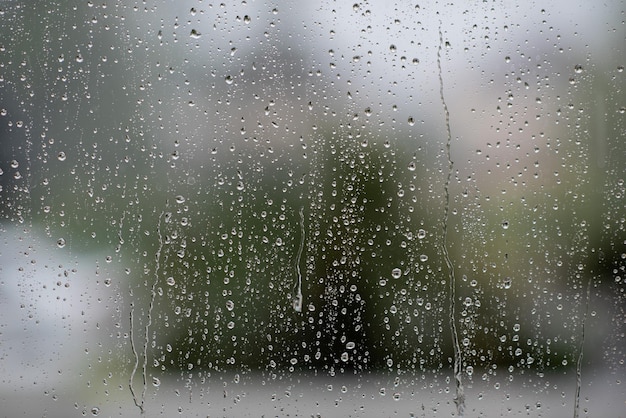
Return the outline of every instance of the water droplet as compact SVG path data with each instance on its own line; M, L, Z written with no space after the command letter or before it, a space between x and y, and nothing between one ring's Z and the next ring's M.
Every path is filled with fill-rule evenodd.
M58 153L57 158L60 161L65 161L66 159L66 154L62 151Z
M186 201L185 197L181 195L177 195L175 198L176 202L180 204L184 203Z
M424 239L426 236L426 231L423 229L419 229L417 235L418 239Z
M97 407L92 407L91 409L91 413L94 417L95 416L99 415L100 411L101 410Z
M400 268L394 268L391 273L393 278L396 279L400 278L402 273Z
M245 24L249 24L251 21L251 19L249 15L245 15L244 18L244 22Z
M415 125L415 121L413 117L409 117L408 120L408 122L409 126L413 126Z
M61 248L65 247L66 243L65 239L63 238L59 238L57 241L57 245L60 249Z
M233 79L231 75L227 75L225 78L225 82L229 85L233 83Z
M351 350L355 348L355 343L350 341L351 342L347 342L346 347L346 349Z
M397 49L395 45L393 44L391 44L389 48L390 52L396 52Z
M233 310L235 305L233 301L232 300L228 300L227 302L226 300L226 307L228 311L232 311Z
M175 285L175 279L171 276L166 279L166 283L170 286L171 286Z
M158 377L154 377L153 376L152 381L153 386L158 387L160 386L161 382L159 378Z
M507 221L503 221L502 224L502 228L506 230L507 229L509 228L509 222Z
M197 39L201 37L201 35L196 29L192 29L190 33L190 36L195 39Z
M409 171L415 171L416 169L416 163L413 161L409 163L408 168Z
M583 72L583 67L580 65L575 65L574 69L575 73L579 74Z

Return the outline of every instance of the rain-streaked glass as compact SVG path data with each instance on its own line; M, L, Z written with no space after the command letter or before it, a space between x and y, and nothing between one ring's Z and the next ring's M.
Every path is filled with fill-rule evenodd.
M624 60L625 6L619 2L475 2L467 5L430 2L275 2L139 1L35 2L0 0L0 415L15 416L526 416L617 416L624 410L626 245L626 177Z

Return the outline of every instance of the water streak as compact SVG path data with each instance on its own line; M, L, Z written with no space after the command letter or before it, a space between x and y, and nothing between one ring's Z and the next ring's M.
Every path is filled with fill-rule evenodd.
M449 191L453 169L453 162L451 158L451 144L452 138L450 124L450 116L444 94L444 86L442 74L442 70L441 57L444 44L440 20L439 25L439 45L437 55L438 74L440 87L440 97L444 112L447 137L446 144L446 150L448 166L447 169L447 179L444 187L445 193L445 204L443 224L443 246L442 250L449 273L450 299L449 298L450 312L450 325L452 334L454 351L454 376L456 387L454 402L457 408L457 415L463 418L465 409L465 401L464 388L462 380L462 356L455 319L456 315L455 305L456 293L456 282L454 266L450 258L447 242L448 242L448 226L450 206L450 195Z
M131 348L135 357L135 364L131 373L129 381L129 386L135 405L139 408L142 415L145 413L145 397L147 389L147 369L148 355L147 353L150 340L150 327L152 324L152 313L154 306L159 275L161 257L161 253L164 243L161 227L165 211L162 211L157 225L157 232L159 244L155 256L156 265L155 267L154 280L152 284L146 324L144 330L144 336L142 357L142 391L140 397L137 397L133 384L135 375L139 366L140 358L135 346L133 334L133 323L134 307L131 306L130 317L130 336Z
M301 312L302 310L303 297L302 292L302 276L300 267L302 254L303 252L305 240L305 231L303 207L301 207L299 211L300 218L301 236L300 244L296 260L295 268L297 276L297 282L295 288L295 295L293 301L293 307L296 312Z
M139 365L140 358L135 345L133 333L134 325L134 307L135 306L131 305L130 318L130 326L129 337L132 351L135 358L134 366L129 379L129 388L135 404L140 410L143 416L144 410L143 405L143 401L140 402L134 390L133 381Z
M583 318L582 324L581 339L579 350L579 354L577 362L576 371L576 387L575 398L574 413L573 418L579 418L580 398L580 393L582 381L582 372L583 350L585 338L585 327L587 319L589 307L590 295L591 284L591 280L589 280L587 285L587 289L585 311Z

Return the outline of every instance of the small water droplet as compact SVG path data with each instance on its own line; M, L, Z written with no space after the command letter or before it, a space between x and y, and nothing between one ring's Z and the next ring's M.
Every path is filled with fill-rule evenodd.
M509 228L509 222L507 221L503 221L502 224L502 228L506 230L507 229Z
M169 286L173 286L175 283L175 279L171 276L166 279L166 282Z
M66 243L65 239L63 238L59 238L57 241L57 245L60 249L61 248L65 247Z
M160 386L161 382L159 378L158 377L154 377L153 376L152 381L153 386L158 387Z
M400 278L402 273L400 268L394 268L391 273L393 278L396 279Z
M201 36L201 35L196 29L192 29L190 33L190 36L195 39L199 39Z
M413 161L409 163L408 168L409 171L415 171L416 169L416 163Z
M57 158L60 161L65 161L66 159L66 154L62 151L58 153Z
M101 410L97 407L92 407L91 409L91 413L94 417L95 416L99 415L100 411Z
M413 126L415 125L415 121L413 117L409 117L408 120L408 122L409 126Z
M177 195L175 198L176 202L180 204L184 203L186 201L185 197L181 195Z

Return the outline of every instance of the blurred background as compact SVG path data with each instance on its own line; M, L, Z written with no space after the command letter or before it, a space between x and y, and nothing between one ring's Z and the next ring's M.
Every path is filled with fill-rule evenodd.
M577 375L581 374L581 414L622 411L624 395L624 282L626 261L624 37L624 6L622 2L476 3L469 6L433 3L371 2L289 5L279 2L209 3L203 0L176 2L0 2L0 370L0 399L10 413L114 415L166 410L171 394L189 401L178 413L201 415L201 405L229 402L219 410L227 417L251 412L268 401L264 387L280 387L282 403L303 414L284 388L297 387L304 405L354 397L354 416L368 416L378 405L363 406L358 398L377 399L416 413L455 413L453 363L458 358L471 414L546 412L551 416L570 416L576 405ZM232 394L261 392L253 403ZM599 386L611 395L614 404L597 394ZM346 416L345 407L321 415ZM454 351L454 324L460 352Z

